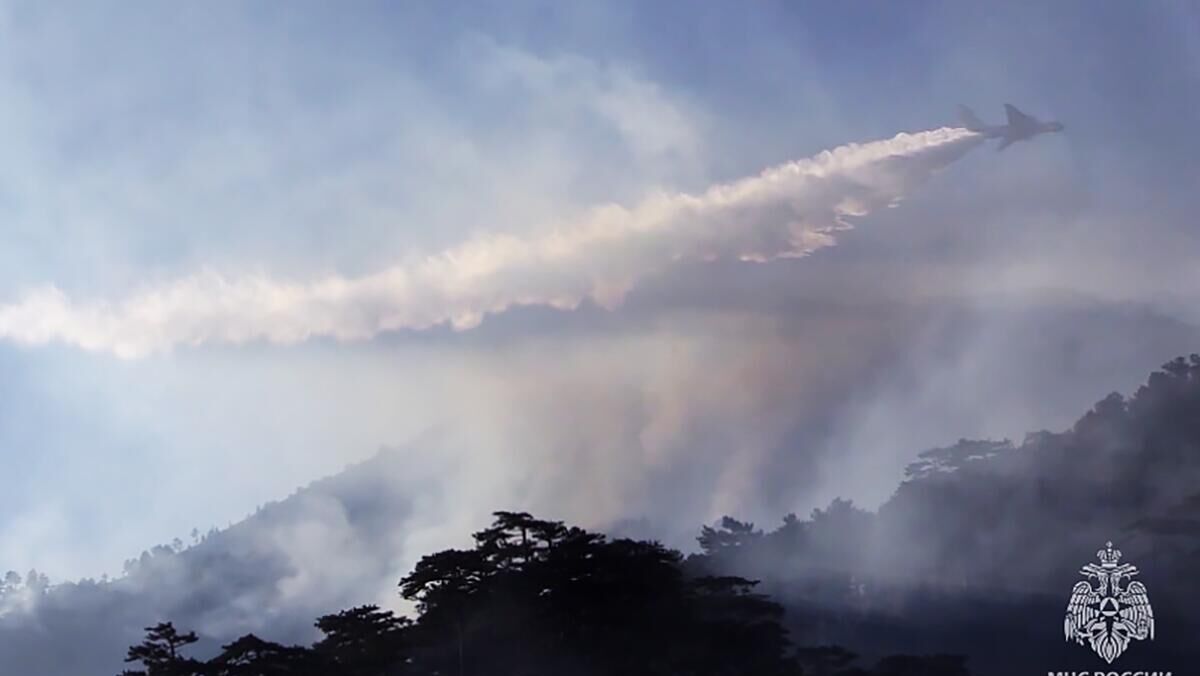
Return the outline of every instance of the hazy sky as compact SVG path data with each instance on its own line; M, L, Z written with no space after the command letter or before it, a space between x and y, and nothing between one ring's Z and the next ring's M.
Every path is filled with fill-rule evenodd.
M125 356L57 342L0 344L0 569L36 567L57 578L117 572L124 558L198 527L221 526L387 445L408 448L427 527L463 534L489 510L524 506L599 523L649 519L668 537L728 511L773 517L845 494L871 506L887 496L908 454L967 435L1003 435L1065 424L1112 388L1130 389L1153 367L1187 348L1200 314L1200 166L1200 13L1192 3L519 3L435 3L4 3L0 22L0 309L51 289L89 308L161 291L183 279L260 280L301 286L329 279L360 279L476 241L501 241L514 258L549 233L583 224L620 229L663 194L694 194L830 148L954 125L958 102L998 123L1005 101L1066 125L1067 131L997 152L985 145L916 186L889 184L914 167L833 175L788 207L820 221L838 197L908 196L899 206L864 215L808 256L762 262L681 260L648 267L619 305L509 311L471 330L386 331L349 342L328 339L189 344ZM645 251L639 242L587 260L587 272L606 279ZM563 272L507 278L521 298L564 280ZM202 304L225 280L189 294L181 312L222 312ZM704 218L692 205L670 217L684 228ZM743 212L724 211L713 232L723 232ZM759 201L746 222L771 220Z

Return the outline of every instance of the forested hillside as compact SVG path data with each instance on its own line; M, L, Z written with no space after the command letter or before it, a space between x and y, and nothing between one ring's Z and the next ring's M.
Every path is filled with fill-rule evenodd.
M930 674L1001 673L1014 669L1062 669L1094 656L1062 639L1062 616L1078 570L1110 539L1141 569L1163 632L1129 653L1167 668L1197 651L1186 639L1199 627L1187 612L1200 597L1194 574L1200 553L1200 354L1170 361L1131 396L1108 395L1066 432L1032 432L1022 442L968 440L921 454L892 498L874 513L840 499L802 519L788 514L779 527L767 531L730 517L699 531L700 552L686 557L655 542L615 539L523 513L497 512L494 524L474 535L474 548L429 554L398 582L397 592L415 605L414 618L401 618L368 605L315 620L324 637L310 647L286 647L249 634L212 655L192 656L183 648L198 638L167 623L151 628L144 643L131 648L128 657L148 674L512 674Z

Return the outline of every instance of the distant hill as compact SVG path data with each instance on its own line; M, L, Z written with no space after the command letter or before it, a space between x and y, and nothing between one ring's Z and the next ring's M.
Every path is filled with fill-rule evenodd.
M767 580L765 587L792 609L793 629L802 641L836 643L880 653L919 649L968 654L975 673L1011 673L1011 669L1058 670L1094 657L1064 642L1061 626L1067 600L1081 565L1096 562L1095 553L1111 540L1140 569L1161 628L1158 640L1132 650L1168 669L1200 656L1192 640L1200 626L1194 611L1200 594L1200 454L1200 354L1169 361L1129 398L1115 393L1101 400L1066 432L1031 432L1022 442L966 440L921 454L892 498L873 514L840 500L802 520L791 516L769 533L730 518L702 534L705 556L695 557L694 565Z
M200 649L211 648L226 638L253 631L283 640L302 641L317 635L312 623L318 614L394 595L396 582L403 573L400 540L413 507L397 488L404 468L397 453L384 452L331 477L317 481L283 500L260 508L254 515L228 528L196 536L193 545L157 546L126 564L126 575L114 580L89 580L52 586L12 584L0 594L0 660L2 673L60 675L117 673L125 647L140 640L143 627L167 619L185 622L202 634Z

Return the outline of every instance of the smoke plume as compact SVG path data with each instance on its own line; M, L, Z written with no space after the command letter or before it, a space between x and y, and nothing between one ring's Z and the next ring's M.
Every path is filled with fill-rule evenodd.
M767 170L760 175L712 187L700 194L653 194L630 208L612 204L594 209L581 220L528 237L498 234L477 237L440 254L403 261L379 272L356 278L333 276L309 282L282 281L263 276L232 278L208 271L137 292L120 301L74 300L53 286L32 291L16 303L0 306L0 338L32 345L58 342L129 359L181 345L262 341L286 345L319 336L344 341L367 340L382 332L448 324L459 330L477 326L485 316L519 305L540 305L572 310L586 299L613 309L633 286L677 260L729 257L755 261L802 256L835 243L833 232L850 227L846 219L896 204L909 190L974 147L982 137L965 129L943 128L862 144L849 144Z

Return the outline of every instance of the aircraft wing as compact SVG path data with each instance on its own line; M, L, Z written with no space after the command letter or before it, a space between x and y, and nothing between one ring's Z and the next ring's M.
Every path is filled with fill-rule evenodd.
M1037 120L1019 110L1011 104L1004 104L1007 119L1007 123L1010 127L1017 128L1023 128L1031 126L1037 123Z
M966 129L973 131L982 131L986 126L971 109L964 105L959 104L958 109L958 115L961 122Z

